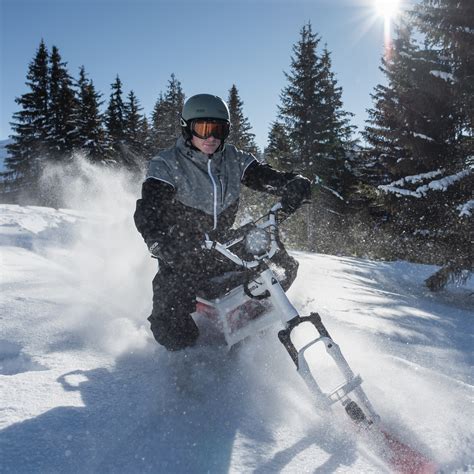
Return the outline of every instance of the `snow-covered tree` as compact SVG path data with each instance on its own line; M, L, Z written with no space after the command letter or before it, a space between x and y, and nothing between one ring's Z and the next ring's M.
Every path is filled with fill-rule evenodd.
M448 77L438 70L431 71L447 81L451 90L451 95L456 111L456 141L453 147L455 154L450 163L448 181L452 183L443 203L446 214L443 219L448 230L445 238L449 239L452 256L444 267L426 282L434 290L440 288L451 279L462 280L468 272L474 270L474 258L472 250L472 209L474 205L472 193L474 179L472 174L474 150L474 3L470 0L422 0L414 12L417 27L424 33L429 46L438 52L443 64L451 70ZM453 182L453 177L459 178Z
M452 86L452 72L437 50L418 47L411 38L410 29L404 25L400 29L382 69L388 80L387 86L377 86L374 97L375 107L370 112L369 124L365 131L365 137L370 145L369 156L379 168L378 184L382 205L389 213L394 231L408 240L425 242L425 248L429 251L429 245L446 246L446 256L440 258L440 262L452 255L458 263L466 257L466 238L460 230L459 213L456 209L463 204L463 191L470 179L470 172L459 161L459 114ZM449 247L456 242L456 251ZM422 255L411 255L412 259Z
M227 104L229 108L231 127L230 133L227 142L234 145L239 149L257 155L258 153L258 148L255 141L255 134L251 132L252 128L248 119L244 114L243 109L243 101L240 99L238 90L235 84L230 88Z
M415 10L415 16L418 28L425 34L430 45L440 50L444 61L448 63L452 69L453 81L459 110L463 118L463 124L470 139L470 144L472 148L472 131L474 127L474 3L470 0L422 0Z
M403 28L399 32L389 53L388 59L384 59L382 70L387 76L388 82L386 86L378 85L373 96L375 107L369 111L369 120L364 135L372 148L374 157L382 163L387 175L386 180L399 179L407 175L431 171L450 162L455 154L453 149L456 139L457 114L449 81L450 72L445 65L441 64L435 51L421 49L413 43L409 28Z

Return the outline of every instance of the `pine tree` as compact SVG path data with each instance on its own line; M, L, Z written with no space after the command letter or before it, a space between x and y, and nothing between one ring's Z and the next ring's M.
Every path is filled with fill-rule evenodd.
M292 150L287 131L285 125L280 122L276 121L271 124L271 126L268 137L268 144L265 150L265 158L269 163L287 171L291 170L292 160Z
M232 85L229 93L227 102L229 111L231 127L229 135L225 142L233 145L239 149L257 156L259 155L259 151L255 141L255 135L251 131L252 128L247 117L245 117L243 110L243 102L240 98L236 85ZM264 211L263 206L266 201L262 194L251 190L247 188L243 188L241 198L241 203L240 207L243 215L261 215Z
M167 106L162 92L160 92L159 96L154 106L151 116L150 143L150 151L152 155L156 154L161 150L166 148L165 143L164 143L167 138L163 125L166 121L167 110Z
M346 180L349 174L346 165L348 154L355 144L352 135L355 127L348 123L353 114L343 110L342 95L342 88L338 86L332 67L332 63L329 51L325 45L320 59L321 69L321 75L318 87L321 113L319 131L319 140L322 160L316 162L316 173L330 188L341 194L347 194Z
M396 176L388 176L388 180L419 171L418 154L423 158L423 171L428 171L437 164L451 167L457 160L455 150L461 128L467 129L462 117L462 109L473 100L474 93L461 94L457 89L462 81L457 70L466 71L472 62L474 48L472 31L473 11L472 2L461 0L424 0L415 11L417 21L416 26L428 36L428 47L420 49L413 44L410 37L410 28L402 25L392 52L393 57L384 62L382 70L389 80L389 87L378 86L373 97L377 105L371 112L370 124L366 129L366 136L378 155L382 157L386 168L393 171ZM455 46L459 45L459 54L454 54ZM474 81L468 81L472 87Z
M78 109L78 102L73 87L73 81L66 68L67 63L63 62L57 47L53 46L50 58L49 101L49 114L50 118L47 124L47 145L49 157L55 161L63 161L69 159L73 150L78 144L78 140L76 124Z
M474 3L470 0L424 0L416 7L414 13L418 27L426 36L430 45L439 49L445 61L449 63L452 70L455 93L459 110L463 118L463 124L470 139L470 145L472 146L472 133L474 125Z
M280 121L285 125L291 145L292 153L291 159L294 167L310 173L314 161L321 151L318 139L320 115L320 105L317 86L321 75L320 63L317 54L317 48L321 38L314 34L310 23L302 28L300 32L301 39L293 47L293 55L291 59L291 73L284 73L289 83L283 90L281 96L281 104L279 108Z
M458 167L457 149L459 115L450 79L452 72L437 50L420 48L411 39L411 28L404 24L399 31L383 69L388 79L388 86L378 86L374 95L376 109L370 110L370 120L365 135L371 147L370 154L378 161L384 174L379 176L379 189L382 193L382 204L389 213L394 231L402 237L402 241L412 245L419 242L410 258L423 258L419 251L428 251L424 258L433 257L432 245L445 249L449 254L448 241L457 242L456 256L462 247L466 248L466 242L461 243L455 232L457 218L453 212L459 205L460 192L469 179L469 172ZM441 263L449 255L439 258Z
M443 223L445 224L444 241L448 242L452 253L445 266L438 272L427 280L427 285L433 290L441 289L449 280L462 281L474 268L474 258L472 250L472 189L474 182L472 170L472 157L474 153L474 6L471 0L424 0L415 8L414 15L418 28L426 35L428 45L437 50L442 63L449 71L448 75L441 67L433 70L450 88L452 101L456 110L456 138L450 149L455 152L446 168L450 175L444 179L452 183L444 193L439 203L440 209L444 210ZM453 181L453 177L459 178Z
M49 85L48 69L49 53L42 39L35 56L29 65L26 84L30 90L14 100L22 109L13 115L12 129L14 133L11 137L14 142L7 146L8 156L5 161L6 171L3 175L10 185L11 190L19 192L29 192L31 196L36 194L44 157L44 144L46 140L46 135L49 112L48 98L49 94Z
M285 74L289 83L282 91L278 122L285 126L292 153L285 158L289 164L314 178L322 179L325 184L340 192L343 186L340 181L344 164L345 152L352 144L350 139L353 127L349 125L350 114L342 110L342 90L338 85L332 70L330 54L326 47L319 54L318 47L320 40L319 36L312 32L311 24L309 23L302 28L300 41L293 47L293 55L291 59L291 72Z
M125 127L125 143L134 150L139 150L140 146L139 137L141 122L141 116L140 112L142 109L136 96L133 90L131 90L128 95L128 100L125 106L125 113L124 117Z
M386 173L385 181L398 180L408 175L428 172L445 163L451 152L455 134L455 111L450 100L450 92L445 81L429 72L433 70L444 69L437 61L435 53L431 51L420 50L411 39L411 28L402 26L393 44L389 58L383 60L382 70L388 78L388 86L378 85L372 97L375 103L375 108L369 111L369 123L364 133L365 138L372 147L373 155L383 166Z
M107 144L105 138L105 132L102 121L102 116L99 109L103 102L101 100L101 94L96 91L92 80L87 79L84 66L81 66L79 74L79 78L77 83L78 93L78 110L76 123L78 140L78 148L85 152L88 157L94 161L103 161L106 157L106 152Z
M159 151L170 147L174 144L177 138L181 133L180 116L184 103L185 96L180 83L177 79L174 74L171 74L171 78L168 82L168 86L165 94L161 93L154 107L152 114L150 137L151 154L155 154Z
M255 134L251 132L252 128L247 117L244 116L243 109L243 101L240 99L237 87L233 84L229 92L228 103L230 116L231 130L227 142L246 152L256 155L258 154L258 148L255 142Z
M125 144L130 152L136 157L137 164L142 165L147 161L147 150L148 140L147 136L148 132L148 124L146 118L139 113L142 109L139 102L132 89L128 95L128 99L125 108Z
M112 90L105 116L106 133L109 151L108 153L111 158L117 161L122 161L121 152L126 139L125 106L123 99L122 83L119 76L117 75L115 80L111 85Z
M151 157L152 157L151 148L150 125L147 117L144 113L141 118L140 131L140 141L143 145L143 158L145 162L148 162Z
M281 104L279 108L279 116L272 128L270 136L272 161L281 167L294 169L304 174L323 186L318 186L314 200L318 204L308 207L306 221L307 230L305 239L310 248L314 248L315 240L319 240L319 249L326 251L337 251L336 239L331 229L340 228L344 201L340 193L345 190L346 168L346 152L352 145L350 138L353 129L349 124L350 115L342 109L342 92L331 69L330 55L326 47L319 53L320 36L312 32L311 24L309 23L300 30L300 39L293 47L290 73L285 73L288 83L281 93ZM313 223L317 225L319 235L316 236Z

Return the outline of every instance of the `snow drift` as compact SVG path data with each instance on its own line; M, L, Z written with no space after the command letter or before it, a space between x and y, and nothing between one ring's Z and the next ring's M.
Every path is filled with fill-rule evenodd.
M0 250L2 255L0 365L1 382L0 445L2 472L295 472L384 472L384 468L350 431L316 408L286 353L272 330L254 338L231 357L219 346L203 346L168 355L151 337L146 320L151 307L151 283L156 267L134 227L132 215L141 184L127 176L81 162L79 178L68 179L68 202L73 210L5 205L0 207ZM402 262L385 263L296 252L301 272L288 294L301 312L318 311L355 372L361 373L368 396L387 425L403 439L436 460L447 473L474 469L472 387L472 287L450 288L434 296L424 288L423 281L434 268Z

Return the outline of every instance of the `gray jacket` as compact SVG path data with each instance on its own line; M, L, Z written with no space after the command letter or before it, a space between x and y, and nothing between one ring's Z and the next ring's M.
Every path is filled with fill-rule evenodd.
M241 186L283 197L288 194L288 184L305 178L297 177L294 173L280 172L260 162L252 155L238 150L233 145L225 145L222 150L209 156L198 151L185 142L183 138L179 138L174 147L161 152L151 160L146 178L142 187L142 195L138 200L134 216L135 224L148 246L157 246L163 254L168 254L168 260L179 261L183 252L189 255L190 247L199 253L205 233L217 240L224 236L234 223L238 209Z
M223 149L210 156L187 146L182 136L177 141L176 146L161 152L151 160L146 178L160 180L174 187L175 193L175 199L184 205L201 211L213 217L213 230L217 227L218 216L239 200L240 194L241 181L245 171L256 159L253 155L240 151L232 145L226 144Z

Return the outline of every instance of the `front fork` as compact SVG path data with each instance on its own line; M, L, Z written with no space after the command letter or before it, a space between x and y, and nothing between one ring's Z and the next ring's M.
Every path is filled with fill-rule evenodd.
M322 322L321 317L316 313L311 313L310 316L296 316L288 321L285 328L278 333L279 339L295 364L298 372L312 393L323 406L328 408L336 402L340 402L348 415L357 424L368 427L379 418L361 386L362 380L359 375L355 375L343 355L339 347L333 340ZM311 372L305 353L316 344L324 344L327 352L332 358L345 380L343 384L328 393L324 393ZM292 331L301 324L307 322L312 324L318 332L319 336L298 350L293 343L291 337ZM350 398L348 394L354 394L357 398L359 403Z

